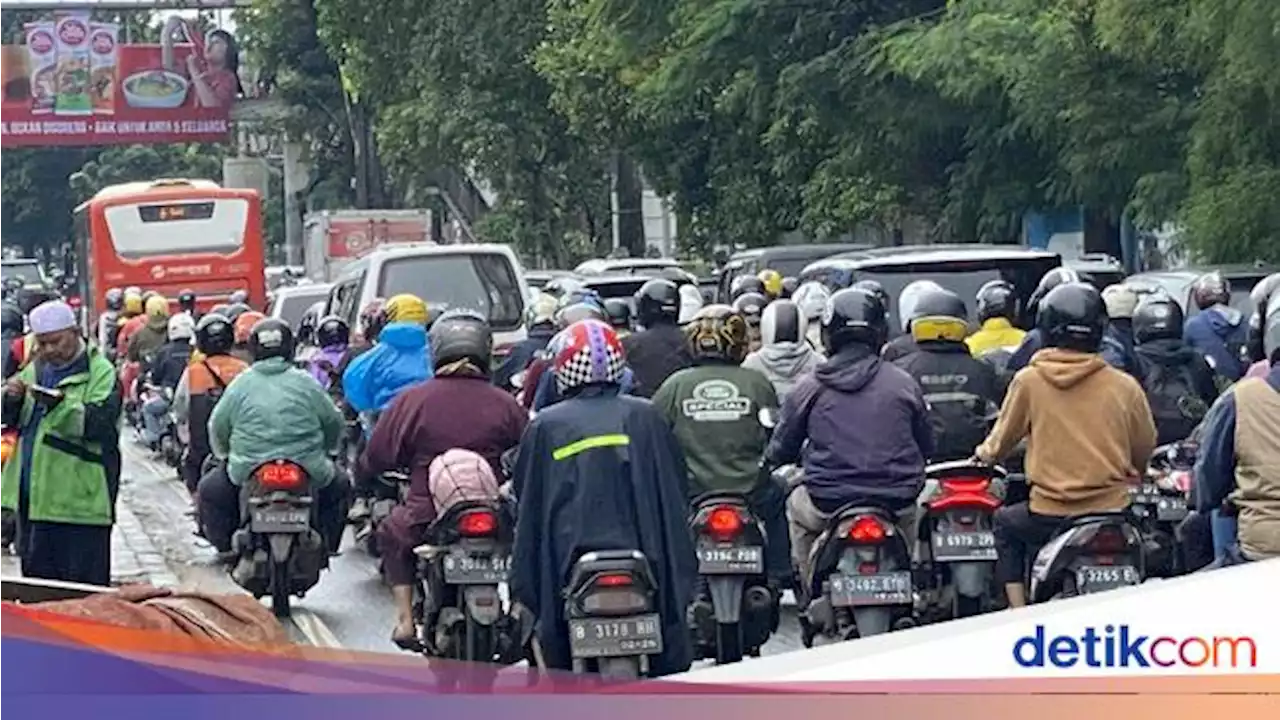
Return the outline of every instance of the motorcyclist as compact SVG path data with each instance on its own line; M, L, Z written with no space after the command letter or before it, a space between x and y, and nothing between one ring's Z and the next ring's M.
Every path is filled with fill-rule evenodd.
M757 276L760 280L764 288L764 293L768 301L772 301L777 299L781 296L783 289L783 277L779 272L773 269L766 268L760 271Z
M427 332L428 313L426 305L420 298L410 294L400 294L389 299L383 310L386 320L377 337L378 342L371 350L361 355L350 363L343 374L343 390L347 404L358 413L379 413L386 409L400 392L415 384L432 378L433 370Z
M1071 282L1083 282L1080 276L1074 269L1059 267L1050 270L1040 279L1028 302L1028 316L1035 319L1035 326L1028 330L1021 343L1009 359L1006 369L1007 374L1013 374L1027 366L1036 352L1045 346L1043 334L1038 322L1040 302L1050 291L1059 285Z
M1124 283L1116 283L1103 289L1102 296L1108 315L1108 320L1101 347L1101 356L1112 366L1130 373L1140 380L1134 352L1134 337L1132 323L1132 318L1138 304L1139 298L1138 292L1131 286Z
M1214 272L1201 276L1192 286L1192 298L1200 312L1189 318L1184 325L1184 342L1205 356L1219 378L1220 387L1239 380L1247 369L1242 361L1243 350L1248 341L1248 328L1244 314L1230 306L1231 293L1229 281L1219 273Z
M643 397L651 397L668 377L692 364L687 341L678 324L681 307L680 289L673 282L663 279L653 279L644 283L635 294L636 318L641 329L622 340L628 364L634 372L635 386L631 393Z
M184 289L177 294L177 301L180 313L185 313L193 319L193 323L199 319L199 315L197 309L197 297L195 292L190 289Z
M249 295L248 291L239 288L231 293L228 299L228 303L233 306L238 305L244 305L248 308L249 302Z
M729 301L732 303L742 296L749 293L754 293L762 296L766 294L764 284L756 275L743 275L734 279L730 286L730 296Z
M339 412L321 388L306 373L293 366L293 331L283 319L267 318L259 321L251 331L249 345L254 363L232 381L214 408L208 424L211 451L221 462L204 475L198 486L198 514L205 536L224 557L231 551L231 536L241 522L239 488L243 487L254 469L268 461L283 459L297 463L305 470L314 491L317 530L324 536L330 553L337 550L345 523L344 510L351 485L329 456L337 447L344 424Z
M554 367L553 347L555 343L554 337L536 374L536 383L533 387L533 393L531 409L536 412L558 402L562 399L556 383L554 372L550 372ZM581 320L588 319L606 321L603 310L600 306L590 302L582 302L562 309L558 314L558 324L566 328ZM624 365L620 382L621 393L630 394L635 390L635 372L628 366Z
M980 329L969 336L965 342L973 356L990 364L996 369L997 374L1006 385L1011 376L1007 369L1010 358L1023 341L1026 333L1014 325L1018 317L1019 303L1015 288L1012 284L1002 280L992 280L982 286L976 296L976 308Z
M255 312L249 305L243 302L232 302L228 304L225 312L226 316L234 323L238 320L240 316L246 313Z
M266 318L264 314L252 310L239 313L233 318L228 316L233 324L235 343L232 354L247 363L252 364L253 360L252 351L249 347L252 335L252 328L260 321Z
M746 321L729 306L713 305L703 308L685 330L695 364L668 377L653 398L654 405L663 413L680 443L689 472L689 499L713 492L736 492L748 497L770 540L768 547L768 575L775 588L786 585L791 574L786 543L785 495L760 467L771 431L761 425L761 410L774 414L780 405L773 386L762 372L740 365L746 356L747 334ZM704 394L709 386L723 390L723 395L710 400Z
M1065 518L1096 512L1119 512L1129 505L1128 488L1145 468L1156 442L1156 431L1146 397L1132 376L1110 366L1098 355L1106 323L1106 310L1099 292L1089 283L1071 282L1056 285L1038 302L1037 327L1045 344L1028 367L1015 374L996 423L986 440L973 451L976 459L988 463L999 462L1027 437L1025 464L1030 488L1030 500L1007 505L996 512L993 523L998 557L995 571L1012 607L1026 605L1024 581L1030 558L1051 538Z
M835 511L852 502L868 502L896 512L906 528L914 527L915 502L924 484L925 461L933 453L933 440L925 401L919 385L904 371L882 360L879 354L888 332L887 312L882 302L869 291L849 288L834 293L823 316L822 332L829 359L798 383L784 401L779 422L767 451L768 464L775 467L800 462L802 446L809 444L803 458L803 481L789 495L787 505L793 565L804 579L800 590L809 596L809 557L813 544Z
M120 320L120 329L117 334L116 345L116 359L127 359L128 346L132 338L148 321L143 295L142 291L132 292L126 289L124 310ZM125 387L126 394L129 388Z
M1187 439L1202 421L1217 395L1213 372L1201 355L1185 345L1182 339L1183 313L1179 304L1168 296L1156 295L1143 300L1134 312L1132 322L1135 344L1136 375L1146 394L1157 430L1157 445L1163 445Z
M337 377L337 369L347 351L350 333L346 321L334 314L320 320L314 333L317 349L308 362L308 371L327 391Z
M168 341L157 350L145 369L147 383L160 390L149 394L142 408L144 424L142 433L144 441L155 450L165 429L165 418L170 408L172 397L190 360L193 348L192 341L195 330L194 323L189 315L180 313L169 318L167 331Z
M785 276L782 281L782 290L779 297L782 299L791 299L800 284L798 278L791 276Z
M120 373L122 385L127 399L126 405L130 407L138 400L137 389L137 382L153 356L168 339L169 306L167 299L159 295L151 295L145 304L144 323L127 340L127 347L124 353L127 363ZM129 328L127 325L121 333L122 340Z
M173 409L176 423L187 428L188 444L181 471L188 491L195 497L203 466L210 453L208 422L215 406L233 380L248 367L247 363L231 354L234 343L234 328L225 316L211 312L202 316L195 329L196 349L200 358L193 358L181 378L174 394Z
M1265 377L1269 372L1269 362L1265 352L1263 341L1264 321L1270 298L1280 289L1280 272L1269 275L1258 283L1250 290L1250 304L1252 308L1249 324L1249 333L1247 350L1249 359L1253 364L1247 373L1248 376Z
M325 304L322 300L310 305L299 320L296 330L299 360L310 360L311 351L315 348L315 332Z
M582 554L596 550L636 550L646 555L658 587L653 602L662 622L663 650L651 658L651 676L683 671L691 665L692 649L685 617L697 575L696 555L686 521L688 475L679 443L659 410L650 402L621 395L619 385L625 363L622 345L606 322L587 320L572 324L552 341L557 389L566 399L536 415L525 431L513 471L513 490L518 500L517 525L508 584L517 617L529 617L547 668L571 668L564 595L569 569Z
M758 293L745 293L734 300L732 307L735 312L742 316L747 325L748 335L748 344L749 352L754 352L761 348L761 321L763 312L769 301L765 295Z
M893 364L909 373L922 387L934 432L934 452L928 459L934 463L969 458L973 449L986 435L1002 401L1003 388L992 366L973 357L964 342L968 330L966 306L959 296L945 289L923 291L916 300L910 320L910 331L918 350L896 359Z
M882 358L890 362L917 351L918 347L915 339L911 332L911 319L914 314L914 307L919 297L934 292L945 291L942 287L933 281L925 280L918 280L905 286L899 296L898 303L898 318L902 333L888 342L882 351Z
M397 607L397 623L391 639L401 648L416 649L413 608L415 572L414 547L424 542L426 530L434 519L438 499L432 494L427 470L435 459L453 449L469 450L485 458L495 475L500 474L502 454L519 443L529 417L516 399L488 381L493 342L489 324L482 315L469 311L448 311L431 326L431 347L436 373L431 381L419 384L400 394L380 417L362 457L362 477L372 477L387 470L409 468L412 483L407 497L378 528L378 544Z
M803 284L796 291L792 298L805 317L807 324L806 339L815 350L822 350L823 346L821 334L821 318L831 294L827 287L821 283L812 281Z
M627 300L622 298L609 298L604 301L606 315L610 324L621 339L624 339L632 333L632 314L631 307Z
M529 307L527 313L527 337L513 347L502 364L494 374L494 384L504 389L513 389L513 378L526 370L537 354L543 350L556 332L555 315L558 305L554 297L545 293L540 293Z
M119 288L109 288L105 294L105 311L99 316L95 340L98 345L107 355L108 359L114 360L116 349L116 341L118 336L124 303L124 292Z
M15 343L22 338L25 328L25 318L20 309L14 304L5 300L0 310L0 314L2 338L0 338L0 349L3 353L3 377L7 379L11 375L19 370L20 358L15 351Z
M812 373L825 358L806 341L807 321L797 305L793 301L780 299L769 304L765 309L761 319L761 348L747 354L741 366L763 373L772 384L779 399L784 399L796 382L806 375Z

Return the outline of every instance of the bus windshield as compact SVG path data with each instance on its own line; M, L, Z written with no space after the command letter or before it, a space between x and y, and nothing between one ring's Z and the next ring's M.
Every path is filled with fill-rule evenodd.
M109 207L103 211L113 247L120 256L131 258L194 253L212 253L229 254L238 250L244 242L249 209L248 202L242 199L226 198L215 200L128 204Z

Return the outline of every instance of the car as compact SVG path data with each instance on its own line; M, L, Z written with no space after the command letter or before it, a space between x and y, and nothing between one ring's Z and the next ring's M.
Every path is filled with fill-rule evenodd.
M1231 288L1231 306L1249 316L1254 310L1249 303L1249 293L1259 281L1280 270L1275 266L1266 266L1259 263L1250 265L1226 265L1143 272L1130 276L1126 282L1142 291L1162 291L1177 300L1188 317L1200 312L1191 298L1191 289L1196 279L1210 272L1218 271L1229 281Z
M533 294L535 294L553 280L557 278L568 277L575 277L574 272L565 270L538 270L534 271L526 271L525 276L526 282Z
M31 258L6 258L0 261L0 286L7 287L12 279L20 280L24 289L35 289L46 290L50 288L50 281L39 261Z
M635 309L634 295L647 281L657 276L657 272L648 274L638 272L634 274L619 274L588 277L583 279L583 287L590 290L594 290L604 300L616 298L622 298L627 300L634 315Z
M586 261L580 264L575 268L574 273L581 276L614 274L623 273L649 273L666 268L681 268L680 263L674 259L668 258L619 258L617 259L595 259Z
M978 290L989 281L1002 279L1012 284L1021 300L1020 326L1030 327L1033 319L1026 314L1026 304L1044 273L1062 264L1060 256L1054 252L1011 245L969 244L949 244L876 248L837 255L810 264L799 275L801 282L820 281L833 290L845 288L860 280L869 279L880 283L890 297L890 328L895 332L901 328L897 313L897 297L909 283L919 280L931 280L961 296L965 301L971 320L976 322L975 300Z
M332 286L327 283L302 283L302 284L279 287L268 293L267 316L284 320L296 330L300 321L308 309L317 302L327 301Z
M812 244L780 245L748 249L734 253L720 270L718 278L718 297L723 303L728 301L732 284L738 277L748 274L755 275L766 269L777 270L783 277L798 276L805 267L818 260L847 252L870 249L872 245L852 243L832 243L828 244Z
M1123 282L1127 275L1122 263L1114 257L1104 253L1083 254L1076 258L1064 261L1064 265L1077 271L1083 279L1091 283L1100 291L1111 285Z
M495 355L501 357L526 336L524 317L528 294L528 288L520 262L509 246L498 244L464 244L406 243L380 247L343 267L329 294L325 312L345 318L355 334L358 328L359 310L377 298L387 299L397 294L410 293L422 298L435 314L451 309L473 309L488 318L494 337Z

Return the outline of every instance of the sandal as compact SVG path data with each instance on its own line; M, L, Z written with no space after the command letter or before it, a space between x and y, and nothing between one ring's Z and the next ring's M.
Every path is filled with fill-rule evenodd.
M426 650L420 641L414 634L406 637L396 636L393 632L392 641L399 649L421 654Z

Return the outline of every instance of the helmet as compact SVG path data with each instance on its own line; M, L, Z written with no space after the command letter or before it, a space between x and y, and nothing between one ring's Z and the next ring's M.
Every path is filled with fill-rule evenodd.
M231 293L229 297L229 302L231 305L242 304L248 304L249 300L249 292L243 289L239 289Z
M249 330L247 343L252 357L255 362L273 358L283 358L291 360L294 355L294 335L287 322L277 318L262 318ZM252 314L246 313L242 318Z
M668 280L679 286L696 283L696 278L690 273L681 267L663 267L658 271L657 278Z
M1266 309L1263 330L1263 345L1266 359L1273 365L1280 364L1280 293L1273 293Z
M234 333L236 345L243 345L249 342L251 331L256 324L266 318L264 314L251 310L241 314L233 320ZM292 332L290 332L290 339L292 343Z
M601 307L591 302L580 302L565 306L558 310L556 318L557 326L564 329L580 321L590 319L605 321L606 315Z
M375 298L365 305L360 311L359 320L363 337L368 341L376 339L387 321L384 309L384 301L380 298Z
M6 301L0 311L0 324L5 332L23 333L25 322L24 315L18 306L10 302Z
M1027 304L1027 309L1031 316L1038 319L1038 312L1039 304L1050 291L1059 285L1066 283L1083 282L1076 270L1064 267L1058 267L1050 270L1041 277Z
M554 277L543 286L542 291L554 297L559 298L571 292L584 288L584 282L579 278L571 276Z
M1178 302L1167 296L1156 295L1143 300L1137 307L1132 316L1133 331L1136 342L1140 344L1156 340L1181 338L1183 333L1183 312Z
M166 298L157 294L153 294L145 303L144 307L146 315L150 318L167 318L169 315L169 304Z
M1044 332L1047 346L1058 347L1085 352L1098 352L1107 318L1103 301L1097 290L1090 284L1082 282L1066 282L1051 289L1040 302L1037 315L1037 326Z
M1250 303L1253 309L1250 319L1247 343L1247 348L1250 358L1256 361L1266 359L1263 335L1267 308L1271 299L1277 295L1276 291L1280 289L1280 273L1273 273L1256 284L1250 292Z
M833 355L853 344L866 345L872 352L878 352L887 338L888 330L887 310L882 302L873 294L865 290L850 288L833 293L822 316L822 341L829 354Z
M527 324L529 328L554 324L555 316L558 305L557 298L542 291L528 307L526 311L527 317Z
M316 344L322 348L347 345L349 341L350 329L346 321L337 315L330 315L321 319L316 326L315 334Z
M1132 286L1122 283L1107 286L1102 292L1102 297L1109 319L1127 319L1132 318L1139 301L1138 293Z
M931 280L919 280L910 283L903 288L898 299L898 319L903 333L909 332L911 319L915 316L915 305L919 298L928 292L945 290L941 286Z
M136 287L130 287L125 290L123 294L123 310L126 314L133 315L138 315L143 313L144 307L141 290Z
M315 328L320 316L319 314L323 309L324 302L317 302L310 306L299 319L295 337L295 342L300 345L307 345L311 344L314 338Z
M631 304L625 299L621 298L610 298L605 300L605 310L609 322L616 330L623 331L630 331L632 320Z
M1220 273L1215 271L1201 276L1192 284L1192 296L1198 308L1203 310L1218 304L1229 304L1231 291L1229 281Z
M775 299L781 294L783 280L782 276L778 271L771 269L766 269L759 272L757 276L763 285L764 291L767 297L771 299Z
M891 300L887 292L879 281L871 279L863 279L853 283L850 287L856 289L861 289L871 293L878 298L887 310L891 305Z
M210 312L202 317L196 326L195 333L197 350L206 355L221 355L229 353L235 343L234 329L230 320L221 314Z
M692 357L697 361L708 361L740 364L748 352L748 328L745 319L729 305L715 304L702 308L685 327L685 333Z
M947 289L940 288L935 290L927 289L917 297L910 322L910 329L912 336L917 342L940 341L962 342L968 334L967 310L961 297Z
M815 323L820 321L831 294L825 285L811 281L800 286L792 297L809 322Z
M1017 319L1018 305L1018 298L1014 286L1009 282L1002 280L992 280L983 285L978 291L976 297L978 321L983 322L992 318L1002 317L1012 322Z
M177 300L180 310L193 314L196 308L196 295L194 291L190 289L183 289L177 296Z
M124 294L127 296L132 295L136 295L141 297L143 293L142 289L138 286L129 286L124 289Z
M682 325L690 321L703 306L705 301L702 293L695 284L688 284L679 286L680 306L677 321Z
M214 314L218 314L227 317L229 312L230 306L226 304L220 304L212 307L209 312Z
M759 327L762 314L769 300L763 295L758 293L747 293L738 297L733 304L733 310L743 316L749 327Z
M170 317L168 321L167 334L170 341L186 340L189 341L194 336L195 324L191 316L185 313L180 313Z
M768 304L763 313L761 319L761 337L763 345L770 345L778 343L798 343L804 339L807 328L807 320L801 312L798 305L790 300L780 299Z
M251 308L245 303L231 303L226 310L227 317L233 321L237 320L243 313L253 312Z
M125 294L120 288L109 288L105 294L105 305L107 310L112 311L119 311L123 309Z
M493 338L487 318L478 312L469 310L451 310L442 314L434 323L430 335L430 343L435 369L465 360L471 360L478 369L488 371L492 360Z
M571 391L593 384L618 384L625 372L625 355L620 341L613 329L606 323L599 320L588 319L576 322L563 330L553 340L549 347L555 373L557 388L561 395L568 395Z
M428 310L425 301L413 294L404 293L393 296L387 300L384 309L387 323L406 322L427 325L429 318Z
M151 290L141 292L141 296L144 307L144 309L146 304L150 299L159 295L159 293Z
M603 300L597 291L582 286L572 288L559 297L559 307L563 309L573 305L586 303L594 306L600 311L602 318L604 310Z
M635 294L636 315L639 324L647 328L663 324L675 324L679 319L682 297L680 287L670 279L656 278L644 283Z
M764 295L766 291L764 284L757 276L749 275L743 275L734 279L731 285L730 296L731 301L735 301L744 294L753 293Z
M781 298L788 299L792 297L799 286L799 281L796 277L788 276L783 278L782 283L782 289L779 297Z

